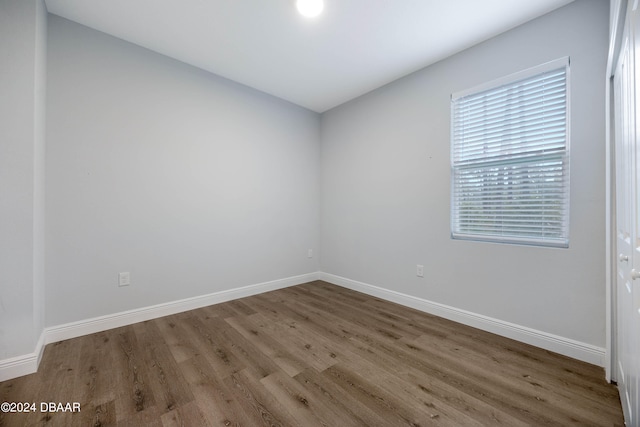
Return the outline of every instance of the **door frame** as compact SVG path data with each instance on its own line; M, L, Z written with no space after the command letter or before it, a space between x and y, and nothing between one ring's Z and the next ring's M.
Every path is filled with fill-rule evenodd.
M606 229L605 248L606 323L605 372L606 380L610 382L617 382L616 374L617 352L617 330L616 326L617 312L616 305L617 300L616 287L618 261L615 250L616 246L616 204L615 193L616 189L615 176L615 141L614 102L613 77L618 63L623 36L625 22L629 13L638 7L638 0L610 0L610 35L606 74L605 101L605 127L606 131L605 160L606 193L605 198L605 225Z

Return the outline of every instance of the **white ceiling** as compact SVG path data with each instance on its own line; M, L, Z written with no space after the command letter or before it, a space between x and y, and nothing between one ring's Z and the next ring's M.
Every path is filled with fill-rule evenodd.
M77 22L318 112L322 112L566 4L574 0L325 0L324 14L315 18L304 18L297 13L294 0L45 0L49 12Z

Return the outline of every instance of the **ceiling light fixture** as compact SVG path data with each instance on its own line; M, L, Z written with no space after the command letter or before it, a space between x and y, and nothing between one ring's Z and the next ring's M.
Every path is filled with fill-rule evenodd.
M319 15L322 11L324 7L323 0L296 0L296 6L300 14L306 17L315 17Z

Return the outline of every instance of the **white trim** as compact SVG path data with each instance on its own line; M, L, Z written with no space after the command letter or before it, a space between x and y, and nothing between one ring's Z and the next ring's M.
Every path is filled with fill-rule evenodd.
M35 352L7 359L0 361L0 382L8 380L25 375L31 374L37 371L37 368L39 364L38 358Z
M39 338L35 348L34 352L28 354L0 360L0 382L21 376L30 374L36 372L43 354L44 348L44 333L42 333Z
M319 279L318 273L310 273L304 275L296 276L228 290L221 291L209 294L127 311L51 327L45 329L45 344L56 342L85 335L170 315L211 305L292 286Z
M457 322L554 352L599 366L604 366L605 358L605 349L600 347L497 319L416 297L327 273L320 273L320 279L330 283L367 294Z
M570 61L569 57L565 56L530 68L501 77L495 79L475 86L467 89L456 92L451 95L451 100L453 101L459 98L511 83L531 77L537 74L539 74L564 67L569 69Z
M302 275L216 292L209 294L127 311L112 314L46 328L41 335L33 353L2 360L0 360L0 382L36 372L44 350L45 345L56 342L144 321L237 299L317 280L321 277L319 271Z
M611 90L612 80L619 55L627 8L627 0L613 0L610 5L610 36L605 83L605 188L605 273L606 305L606 334L605 377L607 381L617 381L616 369L615 367L617 356L615 349L616 341L616 292L615 287L617 272L617 261L615 249L615 201L614 186L615 160L612 151L614 141L612 124L613 98Z
M600 366L604 366L606 349L464 310L386 289L327 273L315 272L306 274L218 292L200 296L84 320L46 328L41 335L34 352L0 361L0 382L36 372L46 344L132 324L228 301L292 286L317 280L321 280L364 293L483 330L513 339L580 360Z
M616 381L614 353L615 333L614 333L616 310L613 304L615 297L614 283L617 264L614 255L615 242L613 240L616 235L614 228L613 215L615 215L614 180L612 174L616 172L612 163L614 159L611 148L614 141L612 125L613 98L612 91L613 77L608 74L605 83L605 201L605 323L605 337L606 351L604 367L605 371L605 379L609 382Z

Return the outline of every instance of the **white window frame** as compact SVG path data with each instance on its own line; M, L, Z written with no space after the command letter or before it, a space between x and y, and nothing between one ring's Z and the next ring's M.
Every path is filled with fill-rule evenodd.
M569 193L570 127L570 59L565 57L516 73L452 94L451 99L451 131L450 135L451 155L451 238L457 239L543 246L565 248L569 247L569 214L570 202ZM484 159L472 161L473 165L460 161L456 162L454 157L456 152L454 145L456 137L454 131L456 123L455 110L456 103L462 98L473 96L487 91L496 90L523 80L551 71L565 67L565 140L564 151L555 151L555 157L562 159L563 165L562 169L564 182L561 227L560 236L543 236L533 237L522 234L518 235L511 232L500 234L496 232L471 232L472 226L462 225L460 218L459 211L463 198L458 199L456 192L457 186L456 175L465 169L488 167L489 163ZM525 163L518 154L510 155L504 153L499 165L514 168L517 163L521 164ZM496 220L493 224L502 223ZM538 157L543 159L544 153ZM534 156L526 159L539 158ZM509 200L506 196L503 200Z

